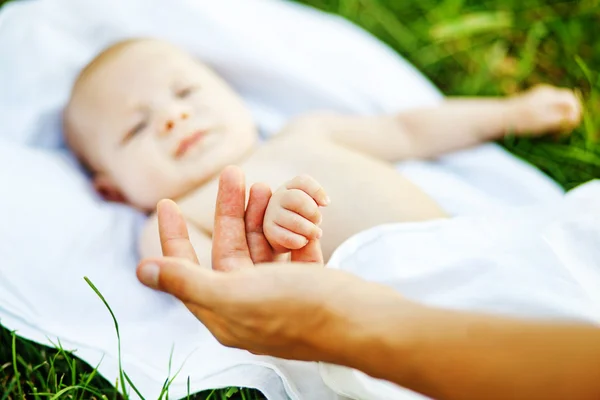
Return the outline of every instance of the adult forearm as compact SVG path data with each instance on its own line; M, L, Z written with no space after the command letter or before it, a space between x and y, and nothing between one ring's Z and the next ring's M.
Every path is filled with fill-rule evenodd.
M600 331L597 327L582 325L534 322L434 309L416 306L406 309L406 300L399 300L397 317L392 319L387 316L371 326L360 341L360 347L351 347L361 356L353 357L345 356L346 364L359 369L373 376L395 382L408 388L437 399L535 399L600 399Z

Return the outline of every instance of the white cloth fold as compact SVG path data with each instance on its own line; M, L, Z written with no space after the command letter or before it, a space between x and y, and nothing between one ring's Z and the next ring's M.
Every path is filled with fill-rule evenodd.
M32 0L9 3L0 10L0 184L5 194L0 200L4 220L0 226L0 322L25 337L46 344L59 339L66 349L77 349L77 355L92 365L99 364L99 372L113 383L118 376L116 335L110 315L82 278L87 275L104 295L118 318L121 330L123 366L146 398L155 397L166 378L172 348L174 369L186 362L170 391L171 398L184 397L189 375L192 391L225 386L244 385L261 389L271 399L333 399L337 397L321 380L316 364L289 362L221 347L177 300L142 287L135 278L136 244L144 216L129 208L100 201L62 141L60 114L77 72L100 50L118 39L135 36L155 36L175 42L210 64L244 96L265 138L277 131L290 117L321 109L366 114L389 112L440 102L441 96L417 71L373 37L342 19L293 3L271 0L221 0L217 2L142 0ZM478 213L509 205L523 205L561 196L561 190L541 173L491 144L429 162L402 163L399 168L453 213Z
M329 267L343 269L367 279L391 286L407 297L423 303L451 309L468 310L538 319L568 320L600 324L600 245L600 180L588 183L561 199L534 206L522 207L497 212L492 215L465 216L452 219L415 224L390 224L359 233L339 247L330 260ZM389 400L422 399L423 397L385 381L376 380L359 371L328 364L320 364L320 371L326 383L340 393L357 400Z

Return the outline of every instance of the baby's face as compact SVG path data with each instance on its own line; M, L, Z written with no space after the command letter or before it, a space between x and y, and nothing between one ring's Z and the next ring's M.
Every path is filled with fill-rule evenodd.
M83 153L93 154L97 183L110 186L122 194L127 202L142 209L151 210L161 198L176 198L213 177L226 165L240 161L253 147L258 137L250 114L240 99L227 84L210 70L177 48L158 41L143 41L132 44L99 67L82 82L72 102L77 102L74 114L79 126L85 127L86 143Z

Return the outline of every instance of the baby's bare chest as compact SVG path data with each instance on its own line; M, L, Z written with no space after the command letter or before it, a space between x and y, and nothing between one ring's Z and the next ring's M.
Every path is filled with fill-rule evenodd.
M342 198L352 195L356 196L362 192L361 188L385 192L387 188L406 181L395 169L393 165L373 158L356 151L348 149L325 140L321 141L305 141L294 139L287 140L279 138L260 147L242 166L245 172L249 183L264 182L270 185L274 190L287 181L300 174L309 174L319 182L332 197Z
M393 165L328 141L278 138L262 146L241 165L245 173L248 191L253 183L262 182L268 184L274 191L287 181L301 174L309 174L321 184L333 202L322 210L323 218L322 226L324 233L321 242L326 259L344 240L361 231L380 224L397 222L418 221L443 217L444 213L437 204L418 187L397 172ZM196 196L191 214L192 220L206 231L212 234L212 225L214 218L214 201L216 197L217 183L215 180L200 190L200 196Z
M287 181L300 174L309 174L321 184L332 200L331 205L323 210L323 231L329 233L323 237L323 246L326 253L333 250L343 241L352 235L362 230L385 223L426 220L445 216L438 205L417 186L400 174L393 165L358 152L327 141L319 142L301 142L297 140L279 140L261 147L243 166L249 184L256 182L266 182L274 190Z

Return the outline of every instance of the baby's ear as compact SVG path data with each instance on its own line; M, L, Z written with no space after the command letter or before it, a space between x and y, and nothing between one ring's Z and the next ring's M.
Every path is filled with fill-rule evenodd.
M103 197L106 201L122 203L126 203L125 197L120 190L112 180L111 178L106 175L100 173L94 176L93 181L94 187L98 194Z

